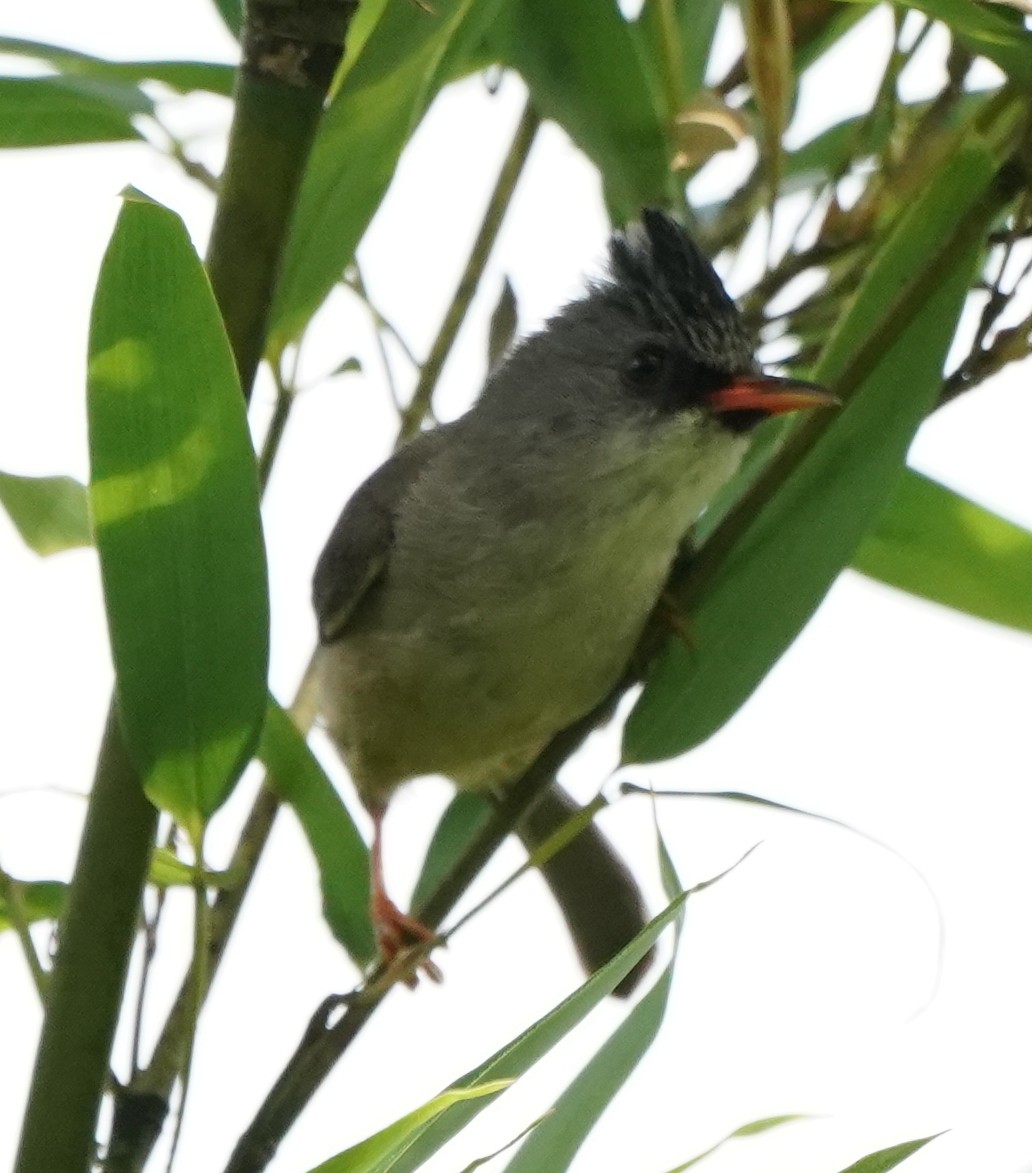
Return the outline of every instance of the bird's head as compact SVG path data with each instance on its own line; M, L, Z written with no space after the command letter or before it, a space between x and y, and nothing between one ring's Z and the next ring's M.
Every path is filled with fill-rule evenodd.
M761 374L740 313L708 259L682 227L662 211L645 210L641 222L615 234L610 243L608 274L518 347L486 391L496 410L506 404L514 415L547 420L559 431L587 432L623 421L660 426L673 422L736 438L772 415L832 403L834 398L809 382Z

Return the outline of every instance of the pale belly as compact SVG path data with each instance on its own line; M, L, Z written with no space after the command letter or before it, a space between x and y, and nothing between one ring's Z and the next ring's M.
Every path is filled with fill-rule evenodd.
M597 478L568 515L551 512L519 527L490 529L491 515L454 511L431 541L420 542L445 511L427 507L412 540L402 533L377 604L339 642L324 649L323 715L326 727L344 755L356 785L367 799L385 799L397 785L419 775L443 773L465 787L488 787L506 780L528 762L551 736L601 701L620 677L664 583L681 537L717 486L732 472L742 449L731 442L710 461L695 463L692 478L677 479L655 458L609 479ZM681 471L688 457L673 437L663 458ZM441 549L461 551L461 558L437 558Z
M645 534L629 520L598 540L583 542L577 556L559 561L530 557L522 580L488 582L480 572L471 575L468 599L460 575L442 591L427 585L422 613L406 607L324 649L324 696L335 699L324 707L327 728L344 754L357 785L368 796L385 796L398 784L418 775L440 773L469 788L495 785L519 770L554 733L594 707L618 680L666 578L678 534Z

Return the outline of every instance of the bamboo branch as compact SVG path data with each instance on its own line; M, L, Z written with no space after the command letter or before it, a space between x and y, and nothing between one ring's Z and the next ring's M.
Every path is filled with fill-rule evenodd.
M97 766L96 780L65 914L15 1173L86 1173L93 1161L95 1130L158 814L145 798L137 771L128 756L113 703ZM226 325L245 397L249 395L264 343L268 312L297 192L330 82L341 56L345 33L357 0L253 0L248 6L229 152L220 191L208 260L209 275ZM131 1145L121 1147L122 1168L138 1167ZM119 1136L117 1111L112 1142Z
M66 908L60 923L60 945L48 988L46 1011L15 1169L16 1173L85 1173L92 1166L96 1122L123 993L142 892L156 830L158 812L145 797L121 734L115 703L111 704L98 762L97 773Z

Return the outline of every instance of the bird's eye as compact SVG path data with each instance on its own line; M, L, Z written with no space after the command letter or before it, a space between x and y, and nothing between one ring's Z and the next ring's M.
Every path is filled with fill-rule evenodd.
M655 383L666 369L669 357L666 348L656 343L649 343L636 349L626 362L623 373L626 379L632 384L643 387Z

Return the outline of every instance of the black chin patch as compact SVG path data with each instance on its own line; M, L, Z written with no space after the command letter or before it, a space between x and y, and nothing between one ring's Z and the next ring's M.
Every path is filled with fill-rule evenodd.
M756 410L740 410L715 413L716 417L723 426L735 434L745 434L751 431L769 417L768 413L758 409Z

